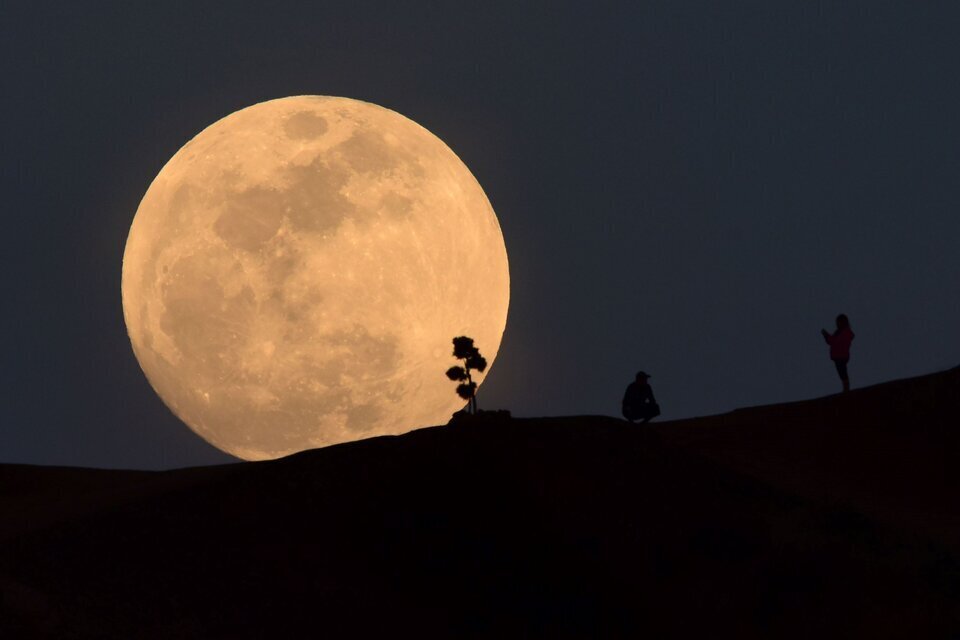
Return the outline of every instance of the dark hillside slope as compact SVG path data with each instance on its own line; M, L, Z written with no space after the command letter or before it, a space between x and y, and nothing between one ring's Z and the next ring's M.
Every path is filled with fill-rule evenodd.
M804 638L814 637L947 638L960 631L960 567L940 540L904 526L878 523L851 504L784 489L723 467L720 452L750 447L708 437L695 421L676 424L678 435L662 434L605 417L571 417L440 427L306 452L277 461L153 474L52 469L0 466L3 482L34 486L31 503L46 519L36 527L9 511L0 512L0 593L0 637L104 638L433 637L669 637ZM776 429L815 431L830 414L843 415L846 409L820 411L813 403L786 406ZM56 486L64 480L86 488L71 506L43 509L43 496L59 495ZM941 433L937 407L928 401L910 414L921 424L908 433ZM16 504L16 496L0 491L0 507ZM754 434L751 420L739 421L741 433ZM791 407L810 417L789 418ZM759 446L752 460L768 455Z
M161 472L95 469L68 467L48 467L29 465L0 465L0 545L8 539L73 518L87 516L98 511L166 492L221 474L226 467L210 467Z
M881 384L843 394L801 402L742 409L723 415L660 424L654 427L668 443L700 454L785 489L816 500L846 505L894 526L934 536L960 552L960 367L944 372Z

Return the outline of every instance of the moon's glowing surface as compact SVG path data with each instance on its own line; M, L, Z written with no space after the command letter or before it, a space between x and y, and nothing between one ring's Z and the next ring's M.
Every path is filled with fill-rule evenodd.
M497 218L481 187L460 159L438 138L407 118L380 106L344 98L303 96L269 101L238 111L209 126L177 152L151 184L134 217L124 253L122 291L125 320L136 357L159 397L195 432L219 448L244 459L267 459L314 447L443 423L464 404L443 372L453 364L451 338L468 334L492 364L500 345L509 303L509 277L506 251Z

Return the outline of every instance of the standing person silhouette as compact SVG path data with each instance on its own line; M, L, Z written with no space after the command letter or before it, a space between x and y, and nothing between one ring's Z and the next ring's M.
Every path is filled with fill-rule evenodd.
M625 418L632 422L640 420L643 424L660 414L660 407L656 402L651 388L647 381L651 377L641 370L636 375L635 381L629 384L625 392L622 402L622 412Z
M830 348L830 358L834 363L838 374L843 384L843 392L849 392L850 386L847 365L849 361L851 344L855 336L850 327L849 320L845 314L839 314L836 319L836 331L832 334L828 333L825 329L821 329L821 333Z

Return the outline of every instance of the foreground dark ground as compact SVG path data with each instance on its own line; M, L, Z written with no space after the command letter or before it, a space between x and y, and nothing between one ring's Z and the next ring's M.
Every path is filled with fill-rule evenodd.
M0 638L262 638L403 636L456 637L671 637L804 638L817 637L960 638L960 439L956 425L960 409L960 369L806 402L748 409L720 416L640 427L607 417L528 419L440 427L307 452L277 461L156 473L0 465Z

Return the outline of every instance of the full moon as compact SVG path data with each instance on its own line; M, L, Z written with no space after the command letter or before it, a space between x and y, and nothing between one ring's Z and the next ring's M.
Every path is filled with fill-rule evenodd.
M204 129L169 160L146 191L133 220L122 261L122 307L133 350L149 382L168 407L197 434L223 451L248 460L270 459L311 448L444 423L465 404L444 372L453 365L452 337L470 335L491 365L501 344L509 302L509 273L505 246L496 215L477 180L448 146L424 128L394 111L369 103L339 97L299 96L268 101L237 111Z

